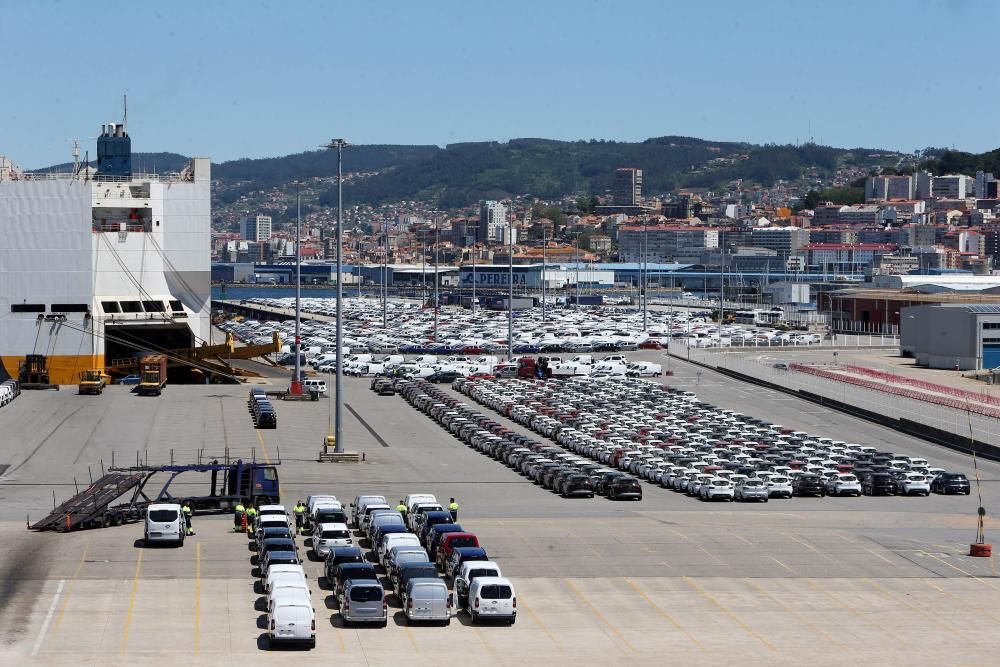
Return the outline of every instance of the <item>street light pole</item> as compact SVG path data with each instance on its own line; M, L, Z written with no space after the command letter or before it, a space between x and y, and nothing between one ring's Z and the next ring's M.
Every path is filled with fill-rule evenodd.
M336 368L335 391L335 452L340 454L344 451L342 435L342 419L343 397L342 391L343 369L343 288L342 281L343 259L343 230L342 153L343 148L350 145L344 138L330 140L325 148L336 148L338 156L337 181L338 198L336 230L336 262L337 278L336 301Z
M513 360L513 300L514 296L513 275L513 251L514 221L513 210L510 214L508 233L508 254L509 264L508 271L509 291L508 314L508 348L507 361Z
M387 283L388 275L388 271L387 260L389 244L388 233L388 228L384 226L383 231L384 246L383 251L382 293L382 321L383 329L387 329L387 309L388 287Z
M478 252L478 244L474 243L473 247L472 262L472 301L471 306L472 314L475 315L476 309L476 256Z
M290 389L291 395L301 395L302 390L301 377L301 349L300 326L301 315L300 306L301 272L301 251L300 238L301 216L301 190L297 194L297 212L295 242L296 254L295 314L295 328L294 332L295 350L294 373Z
M543 236L542 257L541 291L542 301L542 318L543 322L547 320L546 290L546 260L547 230L543 224L542 231Z
M642 288L640 296L642 302L643 312L643 332L648 331L648 236L647 219L643 218L643 256L642 279Z
M439 228L437 216L435 217L435 234L434 257L434 333L435 341L438 341L439 301L439 263L438 258L439 236Z

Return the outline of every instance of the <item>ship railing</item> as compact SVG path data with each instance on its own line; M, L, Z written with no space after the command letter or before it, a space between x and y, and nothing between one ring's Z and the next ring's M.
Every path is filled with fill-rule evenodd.
M183 177L180 173L172 172L161 174L134 173L130 176L91 175L77 174L66 172L28 172L21 175L20 180L31 181L47 181L76 180L103 183L126 183L134 181L149 181L171 183L187 182L192 179Z

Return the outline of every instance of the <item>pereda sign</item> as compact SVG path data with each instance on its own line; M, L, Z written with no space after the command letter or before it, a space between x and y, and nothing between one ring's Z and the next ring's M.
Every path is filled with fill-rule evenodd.
M475 284L478 286L505 286L509 284L508 279L510 274L506 271L497 272L491 271L477 271L475 274ZM526 285L526 275L522 273L513 273L513 284L522 286ZM462 284L471 286L473 283L473 272L463 273L462 280Z

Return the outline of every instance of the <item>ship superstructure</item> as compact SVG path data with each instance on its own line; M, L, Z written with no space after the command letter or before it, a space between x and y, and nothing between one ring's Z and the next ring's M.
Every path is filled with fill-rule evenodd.
M18 368L28 354L47 355L51 383L74 385L83 369L123 367L141 355L200 346L210 337L210 159L194 157L180 173L146 174L132 172L131 143L124 124L105 123L98 139L97 168L75 168L71 173L25 173L0 155L0 377L17 377Z

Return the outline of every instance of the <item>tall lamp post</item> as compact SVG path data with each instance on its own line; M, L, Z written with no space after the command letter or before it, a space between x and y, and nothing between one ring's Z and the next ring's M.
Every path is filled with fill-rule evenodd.
M383 234L384 246L383 250L382 293L382 328L387 329L387 309L388 287L387 283L388 275L388 268L387 264L389 244L388 230L387 226L383 226Z
M300 325L301 316L300 305L301 271L301 236L300 232L301 222L301 189L297 194L297 213L295 238L296 258L295 312L294 349L295 358L294 365L294 372L290 388L290 393L296 396L302 394L301 369L301 348Z
M643 241L642 288L640 294L643 310L643 332L648 331L648 236L647 219L643 218Z
M439 225L437 216L435 216L434 267L434 335L435 341L439 340L438 336L439 308L439 261L438 257L439 239Z
M546 291L546 257L547 235L545 225L542 229L543 238L542 255L541 293L542 301L542 318L543 322L547 320Z
M338 176L337 180L338 188L336 235L336 263L337 277L336 300L336 368L335 391L335 426L334 433L336 453L343 453L342 426L342 413L343 401L342 390L343 368L343 287L342 282L343 226L342 205L343 201L342 184L342 154L343 148L350 145L344 138L332 139L324 148L331 149L336 148L338 156Z
M508 313L508 348L507 361L513 360L513 300L514 296L513 273L513 253L514 219L513 212L511 209L508 231L508 258L509 262L508 271L509 290Z

